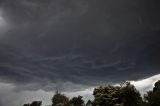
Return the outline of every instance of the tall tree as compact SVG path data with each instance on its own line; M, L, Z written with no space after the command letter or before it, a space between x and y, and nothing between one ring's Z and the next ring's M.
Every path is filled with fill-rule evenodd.
M77 96L79 97L73 97L70 101L70 105L73 106L84 106L84 99L83 101L82 96Z
M158 81L154 84L154 86L153 91L156 92L156 91L160 91L160 80Z
M58 90L54 96L53 95L52 102L52 106L56 106L62 104L60 105L67 106L69 105L69 98L65 96L66 95L59 93Z
M42 105L42 101L34 101L29 105L32 106L41 106Z
M88 101L86 104L86 106L92 106L92 102L93 101L89 100Z
M25 104L22 106L41 106L42 105L42 101L34 101L30 104Z
M142 102L142 98L139 92L135 87L135 86L130 84L130 82L126 82L122 84L121 85L121 94L122 102L124 105L125 106L140 106Z
M105 87L100 86L102 87L100 87L95 89L93 93L93 94L95 98L94 103L95 101L96 105L103 106L113 106L117 104L121 104L120 91L121 93L120 88L121 87L117 87L109 85Z
M153 90L154 91L152 91L146 92L148 93L144 95L144 98L148 105L151 106L160 106L160 80L156 82L154 87Z
M95 98L94 103L95 101L96 105L103 106L140 106L142 102L142 100L141 96L139 92L134 86L135 85L132 85L128 82L124 82L126 83L121 84L121 86L112 86L110 85L103 87L96 88L93 93L93 94Z
M30 104L25 104L22 106L30 106Z

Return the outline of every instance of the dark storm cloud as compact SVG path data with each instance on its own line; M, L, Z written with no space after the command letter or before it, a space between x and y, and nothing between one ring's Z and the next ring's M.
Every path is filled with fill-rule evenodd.
M3 82L12 82L27 89L32 88L33 85L36 85L36 89L42 88L47 89L57 88L58 89L67 89L67 83L69 88L73 86L79 88L79 85L87 85L85 86L95 85L100 83L113 82L129 79L137 79L159 73L160 53L160 26L159 1L153 0L152 1L146 0L101 0L94 0L90 1L82 0L72 0L68 1L64 0L14 0L15 1L7 0L2 0L0 6L3 12L2 16L11 27L9 31L5 33L1 39L0 46L0 77Z

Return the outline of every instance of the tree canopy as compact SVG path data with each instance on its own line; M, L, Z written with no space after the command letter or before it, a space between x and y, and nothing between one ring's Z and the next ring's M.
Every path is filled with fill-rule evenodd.
M24 106L41 106L42 105L42 101L33 101L30 105L29 103L27 104L22 105Z
M79 97L73 97L70 101L70 105L73 106L84 106L84 100L82 98L84 97L81 96L77 96Z
M120 98L121 100L120 95L120 87L116 87L109 85L108 86L102 87L102 86L95 89L93 93L94 97L95 97L95 101L96 105L103 106L113 106L115 104L119 104L121 102Z
M108 85L104 87L101 86L101 87L95 89L93 93L94 97L95 97L95 101L96 105L103 106L123 106L121 105L126 106L138 106L142 103L142 99L140 94L138 90L133 86L135 85L132 85L128 82L124 82L126 83L121 84L121 86L114 86Z
M147 103L145 103L149 106L160 106L160 80L156 82L154 87L152 91L148 91L147 94L144 95L144 98Z
M52 100L52 105L49 106L52 106L160 106L160 80L156 82L153 89L152 90L147 92L143 97L143 99L139 92L135 87L134 85L130 84L130 82L126 82L122 83L118 86L109 85L103 86L98 87L94 89L93 93L94 99L93 101L89 100L88 101L85 105L85 103L82 96L74 97L70 99L66 96L65 95L60 93L57 91L51 100ZM40 106L42 105L42 101L34 101L30 104L25 104L22 106Z
M54 96L53 95L52 102L52 106L57 106L61 104L64 106L68 106L69 104L69 98L65 96L65 95L58 92L58 90Z

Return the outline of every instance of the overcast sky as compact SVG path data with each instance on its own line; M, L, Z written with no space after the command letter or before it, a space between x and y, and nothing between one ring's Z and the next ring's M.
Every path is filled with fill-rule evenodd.
M52 92L58 89L63 92L69 93L68 95L74 95L80 92L87 97L92 90L88 90L96 86L106 84L115 84L125 80L133 81L132 83L141 85L140 90L152 87L153 82L155 82L155 79L150 81L146 78L154 78L156 74L156 80L159 79L160 69L160 23L160 1L156 0L68 0L1 0L0 3L0 91L5 99L5 100L0 96L0 106L7 106L9 105L16 106L21 103L27 102L28 99L23 98L21 95L30 95L30 98L36 99L43 95L45 100L49 97L44 95L53 95ZM140 83L134 83L134 81L144 81L145 78L148 84L148 85ZM20 98L15 103L14 97ZM35 98L31 92L37 93ZM8 103L7 99L11 100L10 104L6 104Z

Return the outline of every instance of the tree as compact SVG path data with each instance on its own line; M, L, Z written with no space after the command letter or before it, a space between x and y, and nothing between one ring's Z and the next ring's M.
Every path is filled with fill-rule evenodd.
M30 104L25 104L22 106L30 106Z
M73 97L70 101L70 105L73 106L84 106L84 102L82 98L82 96L77 96L79 97Z
M149 106L159 106L160 104L160 91L152 92L154 91L148 91L150 92L146 92L148 93L144 95L144 98Z
M93 101L89 100L88 101L86 104L86 106L92 106L92 102Z
M34 101L30 104L25 104L22 106L41 106L42 105L42 101Z
M34 101L29 105L32 106L41 106L42 105L42 101Z
M153 90L154 91L152 91L146 92L148 93L144 95L144 98L148 105L151 106L160 106L160 80L156 82L154 87Z
M154 84L154 86L153 91L156 92L156 91L160 91L160 80L158 81Z
M100 87L95 89L93 93L93 94L95 98L94 103L95 101L96 105L103 106L140 106L142 102L142 98L139 92L134 86L135 85L132 85L128 82L124 82L126 83L121 84L121 86L113 86L109 85L105 87Z
M130 84L130 82L126 82L122 84L121 85L121 94L122 102L124 106L140 106L142 102L142 98L139 92L135 87L135 86Z
M119 104L121 104L121 100L120 95L121 90L120 87L117 86L117 87L109 85L105 87L100 86L102 87L100 87L95 89L94 90L93 94L95 98L94 103L95 101L96 105L103 106L113 106Z
M58 92L58 90L54 96L53 95L52 102L52 106L57 106L59 105L62 106L60 105L64 106L68 106L69 104L69 98L65 96L65 95Z

